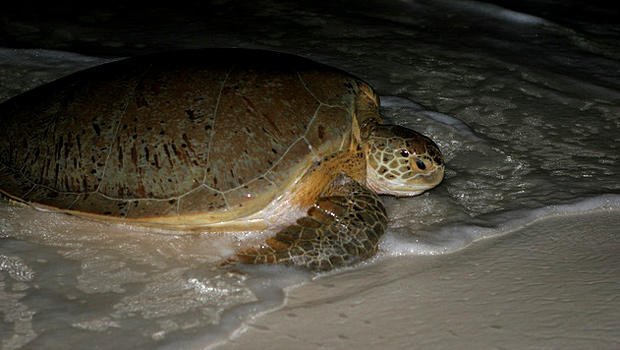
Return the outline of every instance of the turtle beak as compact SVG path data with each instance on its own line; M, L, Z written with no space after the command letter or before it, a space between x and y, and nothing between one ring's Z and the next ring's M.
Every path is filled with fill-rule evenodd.
M387 181L373 176L372 180L368 182L368 186L377 193L383 194L387 194L402 197L415 196L433 188L440 184L444 176L444 166L443 165L435 167L435 169L426 173L420 173L413 177L406 180L402 179L396 179Z
M444 177L444 165L438 166L432 171L425 174L420 174L408 180L400 186L395 186L391 193L398 192L397 196L413 196L418 195L422 193L435 187L441 183Z
M418 178L417 178L420 182L425 184L429 186L428 189L432 188L436 186L441 183L444 177L444 172L445 168L443 164L442 166L437 166L434 170L426 174L420 174Z

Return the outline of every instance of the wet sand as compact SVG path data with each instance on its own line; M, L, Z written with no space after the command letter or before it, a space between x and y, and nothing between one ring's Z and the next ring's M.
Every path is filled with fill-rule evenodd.
M501 237L479 241L456 253L436 256L407 256L385 259L361 269L322 277L311 283L292 290L283 308L258 318L247 325L246 331L219 348L234 349L345 349L412 349L618 349L620 345L620 241L619 210L601 210L588 213L558 216L542 219Z

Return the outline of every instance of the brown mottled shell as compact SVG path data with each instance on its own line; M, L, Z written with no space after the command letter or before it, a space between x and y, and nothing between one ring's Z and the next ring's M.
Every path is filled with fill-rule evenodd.
M124 219L134 219L184 225L200 225L243 218L259 211L287 191L315 161L346 146L351 132L354 103L361 82L356 78L333 68L292 55L255 50L222 50L208 49L148 55L109 63L79 72L27 92L0 105L0 190L11 197L61 210Z

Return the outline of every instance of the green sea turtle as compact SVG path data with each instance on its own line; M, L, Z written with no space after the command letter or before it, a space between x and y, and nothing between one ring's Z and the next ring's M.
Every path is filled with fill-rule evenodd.
M39 207L82 216L172 231L206 232L210 231L263 230L275 224L283 225L272 238L259 245L239 251L227 260L248 263L281 263L327 269L373 255L386 228L386 213L377 193L401 196L416 195L437 185L443 179L444 165L440 151L430 139L404 127L383 124L379 111L379 97L367 83L342 71L295 55L257 50L229 49L205 49L146 55L108 63L76 73L17 96L0 105L0 191L7 197Z

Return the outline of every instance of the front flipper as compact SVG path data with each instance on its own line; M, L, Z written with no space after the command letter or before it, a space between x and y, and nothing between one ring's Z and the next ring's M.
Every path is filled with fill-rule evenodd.
M308 211L306 217L298 219L296 223L285 228L259 246L247 249L233 255L227 262L258 263L280 263L288 265L303 266L318 270L326 270L360 260L373 255L376 251L380 237L384 234L387 223L385 208L376 194L346 175L341 175L331 184L326 192Z

